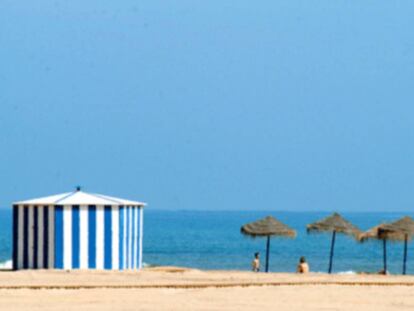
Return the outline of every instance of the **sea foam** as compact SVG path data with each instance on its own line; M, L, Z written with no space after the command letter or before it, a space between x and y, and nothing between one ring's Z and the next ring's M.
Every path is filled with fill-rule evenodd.
M3 262L0 262L0 270L3 270L12 269L12 264L13 264L12 260L7 260Z

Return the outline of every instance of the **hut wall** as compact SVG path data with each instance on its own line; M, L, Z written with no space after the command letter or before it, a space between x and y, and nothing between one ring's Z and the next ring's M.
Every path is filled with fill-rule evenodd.
M133 269L142 268L143 208L138 206L98 205L55 205L47 206L15 205L13 209L13 269L110 269L114 270Z

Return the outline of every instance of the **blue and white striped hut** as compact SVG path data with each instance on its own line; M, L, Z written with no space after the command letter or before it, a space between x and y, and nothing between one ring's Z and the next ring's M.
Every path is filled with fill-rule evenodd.
M13 203L13 266L14 270L23 269L109 269L113 270L138 269L142 268L143 226L143 209L145 203L126 200L102 195L83 192L79 187L76 191L47 197Z

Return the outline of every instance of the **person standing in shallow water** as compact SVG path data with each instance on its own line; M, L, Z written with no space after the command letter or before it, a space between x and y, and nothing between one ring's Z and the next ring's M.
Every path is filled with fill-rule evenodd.
M300 274L307 273L310 271L308 263L306 261L305 257L302 256L299 261L299 263L297 267L297 273L302 273Z
M260 270L260 263L259 254L257 251L254 255L254 260L252 262L252 271L255 272L259 272Z

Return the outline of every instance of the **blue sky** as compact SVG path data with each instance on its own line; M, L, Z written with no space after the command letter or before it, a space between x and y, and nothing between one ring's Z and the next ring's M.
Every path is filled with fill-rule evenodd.
M170 209L281 210L394 211L412 210L414 206L414 99L414 2L407 1L142 1L0 1L0 206L7 207L16 200L70 191L79 183L86 190L146 201L152 209Z

